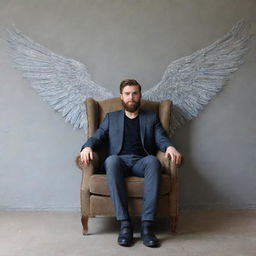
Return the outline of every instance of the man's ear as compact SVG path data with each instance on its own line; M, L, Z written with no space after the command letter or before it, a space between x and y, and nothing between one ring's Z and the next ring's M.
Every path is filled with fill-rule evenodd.
M123 97L121 93L120 96L121 100L123 100Z

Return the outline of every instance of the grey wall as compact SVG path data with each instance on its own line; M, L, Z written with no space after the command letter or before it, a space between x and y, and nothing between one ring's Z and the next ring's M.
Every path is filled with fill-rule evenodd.
M26 34L58 54L86 63L95 81L118 94L118 86L121 80L128 77L134 77L143 85L144 89L149 89L159 81L165 69L170 62L178 58L189 54L208 45L230 30L233 24L243 17L252 18L252 31L256 32L256 2L252 0L237 1L229 0L212 0L208 1L198 0L146 0L142 1L96 0L54 0L36 1L0 0L0 24L4 27L10 27L13 23ZM50 108L36 93L22 77L21 73L13 68L13 64L6 52L6 46L1 39L0 46L0 105L1 109L0 128L0 209L79 210L79 194L80 172L73 161L86 137L82 131L73 130L71 125L65 123L61 116ZM219 95L215 97L198 118L188 123L177 131L174 138L174 143L183 154L186 161L180 172L182 206L196 208L256 208L256 189L255 160L256 136L255 87L256 56L255 37L250 41L250 50L245 63Z

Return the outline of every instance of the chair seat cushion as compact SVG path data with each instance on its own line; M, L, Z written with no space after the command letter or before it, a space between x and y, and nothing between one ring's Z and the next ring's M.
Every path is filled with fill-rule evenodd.
M107 176L104 174L97 174L90 176L89 185L89 187L90 193L98 195L110 196L110 193L108 187L107 180ZM133 176L130 176L126 178L126 183L128 195L130 197L143 197L144 178L137 177ZM161 177L160 195L164 195L169 193L171 189L170 176L166 174L162 174Z

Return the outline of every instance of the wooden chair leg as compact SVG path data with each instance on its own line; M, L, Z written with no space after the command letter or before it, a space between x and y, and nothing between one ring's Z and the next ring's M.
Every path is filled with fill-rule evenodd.
M177 227L178 221L178 217L171 217L171 229L172 233L177 233Z
M88 233L88 221L89 217L87 216L83 216L81 217L81 221L83 228L83 232L82 230L83 235L87 235Z

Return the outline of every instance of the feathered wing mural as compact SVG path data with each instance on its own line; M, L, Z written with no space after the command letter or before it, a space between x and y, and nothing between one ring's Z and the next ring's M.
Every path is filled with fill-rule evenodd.
M172 100L173 104L173 110L171 118L172 126L172 132L179 126L185 123L186 121L198 116L199 112L203 109L203 105L208 103L218 91L220 91L225 84L230 78L232 73L238 69L243 62L243 58L247 50L247 44L250 37L248 29L248 25L245 21L241 21L233 26L232 30L216 41L207 47L197 51L190 55L176 60L169 64L162 77L161 81L143 94L144 98L158 101L166 99Z
M32 86L39 94L46 101L57 111L61 113L66 122L70 122L75 128L82 128L87 129L87 120L84 102L86 98L92 97L97 100L101 100L112 97L114 96L110 91L92 81L86 66L84 64L72 59L66 58L52 52L48 49L37 43L15 28L11 30L6 30L7 34L7 41L12 50L12 54L16 65L16 68L24 72L23 77L29 80Z
M243 58L247 50L247 45L250 35L247 22L241 21L234 25L231 31L207 47L197 51L190 55L176 60L170 63L164 73L159 83L144 93L142 98L157 101L169 99L173 102L172 121L172 133L179 126L197 116L203 108L211 99L225 84L230 78L232 73L236 71L243 62ZM101 100L113 97L113 93L92 81L89 72L84 64L74 60L56 54L31 39L15 28L11 30L7 30L7 41L12 50L16 68L24 72L24 77L30 81L31 85L56 111L61 112L66 121L71 123L76 128L82 128L87 129L87 120L84 102L86 98L92 97L97 100Z

